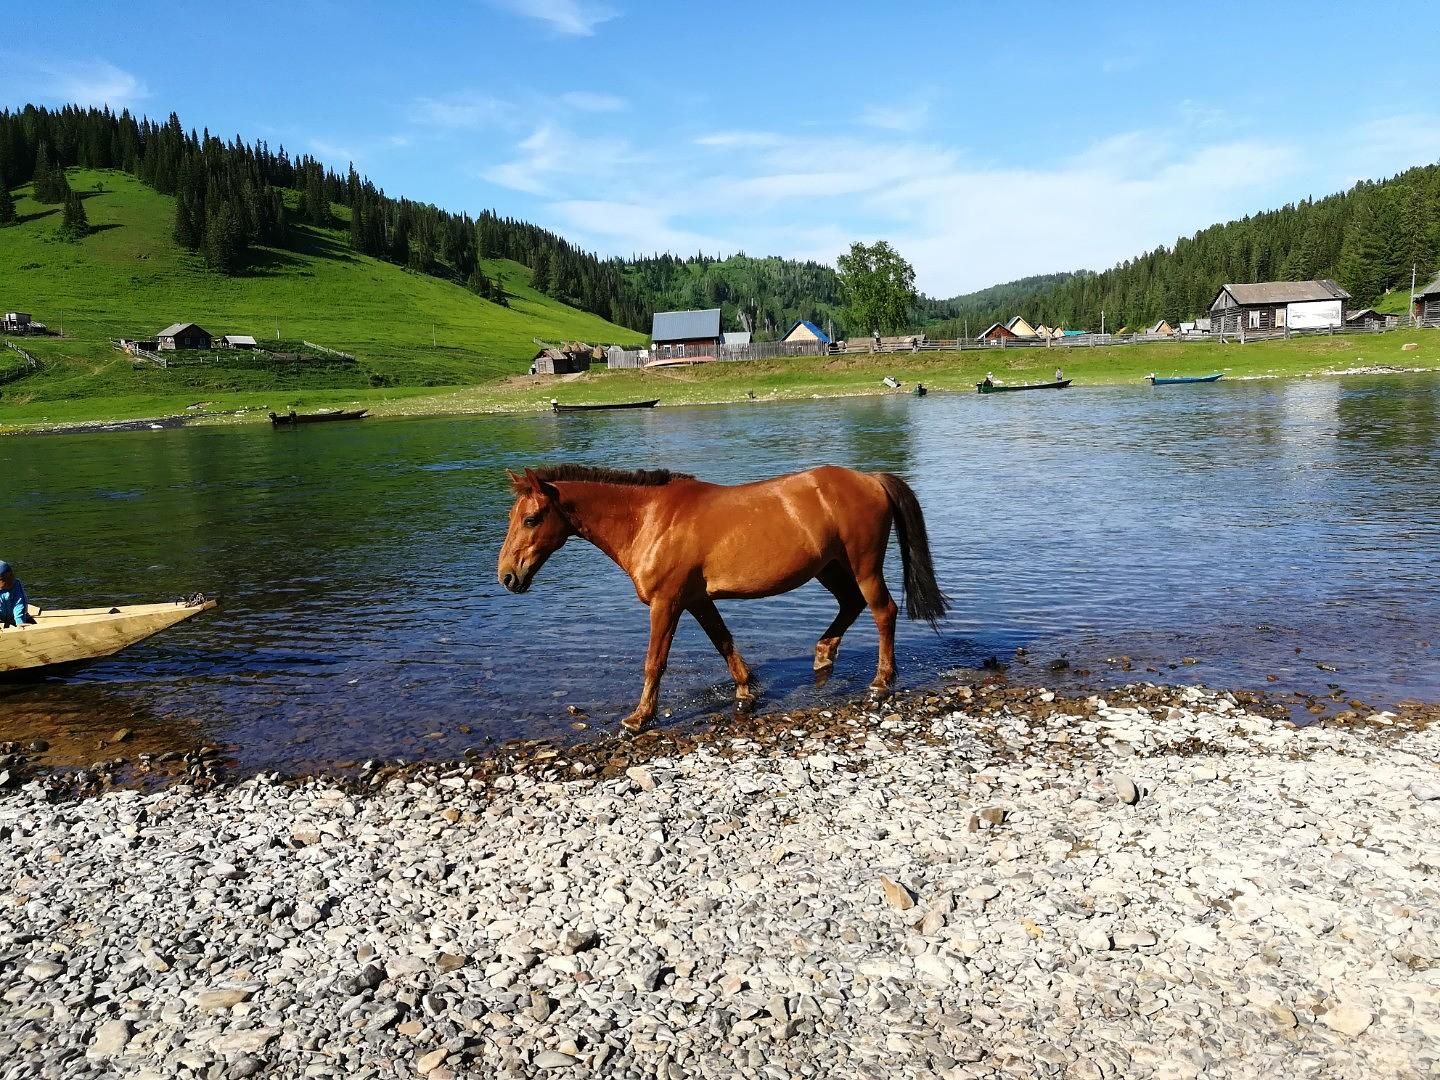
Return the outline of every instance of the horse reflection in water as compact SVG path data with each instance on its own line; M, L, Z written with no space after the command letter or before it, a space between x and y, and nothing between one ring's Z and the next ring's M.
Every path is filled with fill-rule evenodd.
M936 583L922 509L910 487L897 476L828 466L745 485L721 486L670 471L623 471L566 464L509 474L516 497L496 569L499 582L514 594L527 592L545 561L573 535L593 543L629 574L640 600L650 608L650 635L640 704L621 722L628 731L639 731L655 716L659 688L680 616L688 610L728 664L740 706L752 704L751 675L714 601L766 597L788 592L815 578L837 598L839 612L816 644L814 666L821 683L833 668L843 634L868 606L879 631L878 663L871 689L888 692L895 678L894 639L897 609L884 578L884 563L892 521L896 527L902 558L907 616L936 625L946 612L947 600Z

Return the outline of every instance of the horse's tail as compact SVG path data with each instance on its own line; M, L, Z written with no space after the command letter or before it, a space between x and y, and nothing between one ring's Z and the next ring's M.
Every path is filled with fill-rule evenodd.
M949 601L937 584L923 513L915 494L906 482L893 474L879 473L877 477L883 487L893 512L902 559L907 618L928 621L934 628L945 615Z

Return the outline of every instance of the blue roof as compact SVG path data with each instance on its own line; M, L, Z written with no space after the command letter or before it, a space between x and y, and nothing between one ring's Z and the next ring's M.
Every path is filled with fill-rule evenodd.
M714 338L719 339L721 335L720 328L721 310L717 308L704 310L655 312L652 327L652 342L679 341Z
M1088 332L1084 330L1077 330L1067 329L1063 331L1064 336L1082 336Z
M785 340L789 338L796 328L803 326L810 330L817 340L825 344L830 344L830 339L827 334L812 322L808 320L799 320L791 326L784 336Z

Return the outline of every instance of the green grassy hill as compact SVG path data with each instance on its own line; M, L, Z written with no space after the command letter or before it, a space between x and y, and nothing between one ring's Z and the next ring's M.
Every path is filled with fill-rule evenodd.
M351 252L346 232L293 225L298 250L261 249L247 272L234 278L214 274L172 241L173 202L123 172L70 170L70 185L83 194L92 234L75 244L58 239L59 208L33 202L28 187L15 192L21 224L0 231L0 309L28 311L64 337L16 339L45 365L41 373L4 383L19 357L0 347L0 424L149 416L175 411L200 398L213 399L215 408L263 405L277 407L381 396L400 397L525 373L537 339L640 344L644 337L533 291L528 268L502 259L483 263L486 274L502 281L511 301L508 308L481 299L457 285ZM277 366L252 357L220 351L168 370L135 363L111 346L111 338L148 336L176 321L196 321L213 334L249 333L265 344L297 347L304 340L355 355L356 362ZM334 208L343 225L347 209Z

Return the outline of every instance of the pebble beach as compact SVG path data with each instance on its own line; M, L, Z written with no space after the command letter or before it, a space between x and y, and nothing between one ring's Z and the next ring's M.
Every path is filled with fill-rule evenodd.
M269 777L71 798L38 773L0 794L0 1076L8 1078L455 1077L793 1078L1440 1077L1440 734L1433 709L1375 713L1300 727L1242 694L1137 685L1094 697L964 685L812 713L734 722L705 739L596 758L561 750L490 768L471 762L291 782Z

